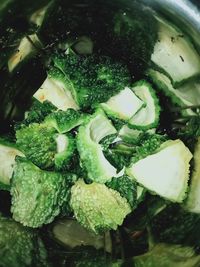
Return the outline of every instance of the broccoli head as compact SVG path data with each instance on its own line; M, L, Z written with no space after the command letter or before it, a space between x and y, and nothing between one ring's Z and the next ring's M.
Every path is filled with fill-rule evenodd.
M25 226L36 228L48 223L52 222L55 217L60 213L61 207L65 201L66 196L68 188L66 185L67 177L63 174L54 172L44 171L40 169L29 161L27 159L18 157L16 160L16 164L13 175L11 183L11 190L12 202L11 211L15 220L21 223Z
M39 237L37 232L25 227L11 219L0 216L0 267L26 267L30 266L41 267L49 266L47 263L47 253L42 241Z
M54 112L47 116L45 120L47 124L52 126L53 127L60 133L65 133L82 124L84 121L86 117L86 115L81 113L80 112L73 109L69 109L66 111L62 111L60 110L56 112Z
M97 233L103 231L112 229L116 230L118 226L122 224L125 217L131 212L131 208L126 199L127 198L122 197L118 192L110 188L106 187L106 185L97 183L87 184L82 180L78 180L71 188L71 197L70 204L74 212L76 218L79 222L81 224L88 229Z
M91 108L93 106L98 103L105 102L112 96L116 94L124 88L130 83L130 76L129 72L127 68L124 64L115 61L108 57L102 56L96 56L92 55L88 56L81 56L70 54L66 55L55 55L52 60L53 60L54 66L60 70L66 75L73 97L78 105L83 109Z

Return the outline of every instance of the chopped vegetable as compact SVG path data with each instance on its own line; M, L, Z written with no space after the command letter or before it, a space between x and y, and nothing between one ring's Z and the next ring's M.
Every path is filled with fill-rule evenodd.
M24 155L18 148L16 145L16 144L9 142L2 138L0 138L0 189L9 189L10 187L10 180L12 176L14 167L15 161L16 156L20 156L23 157Z
M116 133L115 129L111 122L108 120L103 111L99 109L95 114L88 118L87 122L81 126L80 125L79 131L77 137L77 146L80 156L82 162L87 170L88 176L91 180L96 182L103 183L107 181L111 180L111 178L117 174L116 169L109 162L105 157L103 153L101 145L99 143L103 138L109 135Z
M118 226L122 224L123 221L127 214L131 213L131 208L126 199L120 196L118 192L112 189L106 187L105 185L96 183L89 184L85 184L83 180L78 180L72 188L71 190L72 194L70 203L73 210L76 218L84 227L97 233L103 231L112 229L116 230Z
M158 40L154 48L154 51L151 57L152 62L155 64L155 68L160 70L170 78L172 82L173 86L177 87L178 86L189 79L196 77L194 76L199 76L200 72L200 58L197 52L188 37L179 29L174 26L172 26L169 22L157 17L159 25L158 36Z
M179 140L171 141L172 140L164 142L159 149L151 155L134 163L126 170L128 175L133 178L139 183L145 187L149 190L173 202L182 202L186 196L186 192L188 187L189 171L189 163L192 157L192 154L182 141Z
M141 81L137 83L136 83L132 89L135 94L145 103L145 106L140 109L129 121L129 127L140 130L146 130L148 129L157 127L159 121L160 109L159 102L155 92L154 91L150 84L145 81Z
M127 87L124 89L118 94L110 98L106 103L102 103L101 105L104 110L108 115L109 116L118 118L126 121L130 119L141 109L144 103L134 94L132 90Z
M60 214L61 208L67 195L68 186L66 186L67 176L60 174L62 173L50 172L41 170L33 164L26 159L22 158L17 158L17 163L14 169L14 172L11 183L12 185L11 189L12 203L11 211L15 220L21 223L25 226L36 228L48 223L52 222L56 216Z

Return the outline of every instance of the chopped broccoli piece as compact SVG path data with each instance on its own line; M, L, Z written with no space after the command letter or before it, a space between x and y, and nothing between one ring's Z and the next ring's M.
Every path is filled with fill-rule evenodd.
M12 176L15 162L15 158L17 155L23 157L24 155L18 148L16 145L16 144L6 141L4 138L0 138L0 189L10 189L10 180Z
M48 223L52 222L55 217L60 213L61 209L66 197L68 188L66 185L67 183L67 175L63 175L59 173L40 170L39 168L25 158L17 158L11 183L11 190L12 202L11 211L15 220L20 222L25 226L36 228Z
M96 104L104 102L127 86L130 82L130 75L125 65L122 64L113 60L108 57L102 56L81 56L69 54L67 55L57 55L53 57L54 66L64 73L72 92L72 94L78 105L83 109L90 108Z
M95 181L100 183L104 183L109 180L114 176L116 176L116 170L109 162L105 157L103 153L103 149L99 142L105 137L116 133L116 129L114 128L112 124L107 118L102 110L98 109L95 114L89 117L83 125L79 127L77 138L77 148L79 152L81 160L83 164L87 170L88 176L92 181Z
M48 76L47 77L39 89L37 90L33 96L35 98L39 101L43 103L46 100L50 102L56 107L61 110L65 111L70 108L77 110L79 108L73 97L71 90L71 86L68 80L68 79L59 69L55 68L51 68L48 72Z
M34 164L43 169L49 169L55 166L57 170L67 169L76 147L74 138L72 136L63 134L58 134L52 126L45 122L41 124L33 123L16 131L17 143L28 159L32 161Z
M39 238L38 233L28 228L24 227L20 224L9 218L5 218L0 215L0 248L1 246L0 255L0 263L1 267L25 267L29 266L42 267L49 266L47 262L47 252L41 239Z
M190 161L192 157L191 153L181 140L170 140L163 143L158 150L155 151L154 154L148 156L130 165L126 170L127 174L134 179L140 184L149 190L157 194L162 197L167 199L173 202L182 202L186 196L186 192L188 185Z
M73 210L76 218L83 226L92 231L96 233L107 230L113 229L117 229L118 225L121 225L123 221L127 214L131 213L131 208L126 199L120 196L120 194L116 191L107 187L103 184L94 183L90 184L85 184L83 180L78 180L75 184L71 189L71 198L70 203Z
M69 109L66 111L59 111L51 113L45 120L45 122L53 127L60 133L65 133L71 130L76 127L81 125L85 120L86 119L86 115L77 111L73 109Z
M107 114L109 116L118 118L126 121L130 119L141 109L144 103L144 102L137 97L132 90L127 87L121 91L116 95L112 96L106 103L102 103L101 106Z
M56 138L57 148L57 152L55 155L55 168L60 171L63 170L69 170L71 166L71 161L74 155L74 150L75 152L76 146L75 139L70 135L58 134Z
M153 63L155 68L159 70L165 74L171 79L172 83L175 88L185 81L194 77L195 76L199 76L200 72L200 58L198 54L190 40L184 35L182 31L169 23L170 22L163 19L164 18L157 17L158 22L159 26L158 33L158 40L154 48L154 51L151 57Z
M136 182L135 182L128 177L129 176L123 175L125 176L117 177L113 177L111 181L107 182L106 185L107 187L112 189L118 191L122 197L126 198L132 209L133 209L136 207L137 191L137 187Z
M160 112L160 108L158 99L155 92L149 83L144 80L141 80L134 85L132 89L133 91L146 105L137 112L129 121L129 126L130 128L134 128L140 130L148 130L148 129L157 127L159 120Z
M33 163L42 168L47 169L45 168L50 168L54 166L54 157L57 151L57 148L55 139L56 135L56 130L50 126L46 125L48 124L43 124L33 123L26 127L24 127L16 131L16 137L17 141L16 142L17 144L24 153L28 159L30 159Z

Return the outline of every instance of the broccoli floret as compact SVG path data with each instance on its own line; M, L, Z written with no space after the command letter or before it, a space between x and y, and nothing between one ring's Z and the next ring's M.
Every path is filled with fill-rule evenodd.
M45 80L41 86L35 93L33 96L35 98L42 103L45 101L49 101L50 102L57 108L61 110L65 111L70 108L77 110L79 108L76 102L73 97L72 87L68 79L64 73L57 68L51 68L48 72L47 78Z
M96 104L105 102L112 96L116 94L124 88L130 83L130 75L125 65L119 62L114 61L108 57L102 56L81 56L69 54L67 55L57 55L53 57L53 60L55 67L62 71L66 76L74 98L79 106L83 109L90 108Z
M126 198L132 209L133 209L136 207L137 197L137 186L136 182L135 182L128 177L129 176L123 175L125 176L118 177L114 177L111 181L106 183L106 186L110 188L119 192L122 197Z
M149 155L142 159L132 164L126 169L126 173L144 187L160 196L173 202L177 202L181 203L184 199L186 195L186 191L188 186L189 175L190 161L192 159L192 155L188 148L184 144L181 140L177 139L178 140L170 140L165 142L151 155Z
M25 227L20 224L9 218L5 218L0 215L0 248L1 246L0 255L0 267L25 267L29 266L42 267L49 266L47 262L47 252L42 241L39 237L37 232Z
M121 225L123 221L127 214L131 213L131 208L126 199L120 196L120 194L116 191L107 187L103 184L94 183L90 184L85 184L83 180L78 180L75 184L71 189L71 197L70 204L74 212L76 218L83 226L92 231L96 233L107 230L113 229L117 229L118 225Z
M24 156L24 155L14 143L9 142L3 138L0 138L0 189L4 189L9 190L10 188L10 180L12 176L13 172L14 165L15 161L15 157L18 155L19 156Z
M52 126L53 127L60 133L65 133L80 125L85 121L86 117L86 115L77 111L73 109L69 109L66 111L59 111L51 113L45 120L47 124Z
M43 169L49 169L55 166L58 170L67 169L67 165L68 165L73 155L74 151L76 147L74 139L70 135L62 134L58 134L54 128L46 123L39 124L37 123L33 123L16 131L17 143L28 159L32 161L34 164Z
M36 228L48 223L52 222L55 217L60 213L61 207L65 201L68 189L67 184L67 176L60 173L45 171L42 170L26 159L17 157L13 175L11 183L11 190L12 202L11 211L15 220L21 223L25 226Z
M83 125L79 127L79 130L77 136L77 148L79 152L82 163L85 167L89 176L87 177L96 182L104 183L109 180L116 175L116 170L109 162L105 157L103 153L103 149L99 142L105 137L116 133L116 129L113 127L112 123L108 120L103 111L99 109L92 116L88 117L87 121Z

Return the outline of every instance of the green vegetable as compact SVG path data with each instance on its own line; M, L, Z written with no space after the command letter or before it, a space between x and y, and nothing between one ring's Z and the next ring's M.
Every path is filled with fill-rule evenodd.
M195 252L193 248L189 247L185 247L178 245L173 245L158 243L153 248L153 249L146 253L142 255L137 256L133 258L133 262L131 266L140 267L153 267L157 266L162 267L193 267L198 266L200 260L200 256L195 254Z
M129 120L133 116L141 109L144 103L132 92L132 90L127 87L121 91L116 95L112 96L106 103L102 103L101 106L108 115L109 116L118 118L125 121Z
M151 11L146 9L136 1L125 1L121 0L116 2L106 1L100 1L98 11L98 15L94 14L96 25L101 25L94 38L97 44L97 48L104 54L108 55L116 59L120 60L122 59L128 66L134 78L138 79L142 76L150 61L154 46L157 39L157 21L153 16Z
M56 166L57 170L61 170L67 167L67 165L71 159L75 149L75 141L70 135L58 134L55 129L46 123L39 124L33 123L16 131L17 143L26 156L30 160L39 167L44 169L48 169Z
M61 209L66 197L68 188L67 187L67 175L62 175L61 173L51 172L41 170L33 164L24 158L17 158L16 161L17 163L14 169L14 172L11 183L11 188L12 204L11 211L15 220L20 222L25 226L34 227L32 228L40 227L44 224L47 224L53 221L56 216L60 213Z
M31 106L29 110L25 114L25 118L23 121L16 124L15 127L16 130L24 126L26 126L32 123L39 123L43 122L46 116L53 112L57 110L56 107L49 102L47 101L45 101L42 103L35 99L34 98Z
M140 142L140 136L141 138L142 134L145 134L145 131L134 129L129 128L128 125L123 125L119 131L119 139L120 137L123 141L129 143L127 144L131 144L135 145L139 143L137 142ZM155 134L155 129L150 129L146 131L146 133L153 134Z
M83 180L78 180L72 188L71 191L71 198L70 203L73 210L76 218L82 225L88 229L97 233L103 231L112 229L116 230L118 226L122 224L123 221L127 214L131 213L131 208L126 199L120 196L118 192L112 189L107 188L105 185L96 183L89 184L85 184Z
M0 259L1 257L0 263L1 267L26 267L30 266L41 267L45 267L50 266L47 261L47 252L42 241L38 236L38 233L34 231L24 227L20 224L9 218L5 218L0 215L0 248L1 246L0 255Z
M116 176L116 170L109 162L105 157L103 153L101 145L99 143L102 139L109 135L115 134L116 131L111 122L107 118L102 110L98 109L93 115L89 117L83 125L79 127L77 138L77 148L80 155L81 160L87 171L88 176L91 180L96 182L103 183L110 180L114 176Z
M56 107L61 110L65 111L70 108L77 110L79 107L75 101L72 94L70 85L68 79L60 70L56 68L53 68L48 71L48 75L47 77L41 86L36 92L33 96L39 101L43 103L46 100L50 102Z
M70 135L59 134L56 138L57 148L57 152L55 155L55 166L56 170L60 171L65 170L70 170L71 164L71 162L73 159L74 154L76 147L75 139Z
M87 57L70 54L66 55L59 55L54 56L52 60L53 60L55 67L62 71L68 81L68 86L71 90L72 94L78 105L83 109L90 108L98 103L107 101L110 97L116 94L120 91L126 86L130 83L130 75L125 65L119 62L114 61L108 57L102 56L98 57L93 55Z
M186 192L188 187L189 171L190 164L189 163L192 157L191 153L181 140L170 140L163 143L158 150L154 152L154 154L148 156L130 165L130 167L126 169L127 174L134 179L140 184L152 192L173 202L182 202L186 196Z
M66 111L59 111L51 113L45 120L45 122L53 127L60 133L65 133L71 130L76 127L81 125L85 120L86 119L86 115L77 111L73 109L69 109Z
M147 132L143 132L138 136L137 145L134 150L132 156L132 162L137 162L137 161L146 157L149 155L153 154L156 150L160 148L161 144L165 142L167 139L167 137L162 135L156 134L151 134Z
M83 247L87 248L87 246L91 246L97 249L104 248L107 252L111 252L111 250L112 246L110 233L108 232L102 235L96 235L92 232L88 230L78 223L75 219L64 218L59 220L53 225L52 230L52 238L66 247L69 248L74 248L82 246Z
M198 54L191 42L185 34L179 29L171 25L169 22L157 17L159 25L158 36L158 40L154 48L154 51L151 57L151 59L154 64L156 69L160 70L165 74L171 79L172 83L175 88L187 80L200 75L200 59Z
M37 48L41 48L42 46L42 45L36 34L32 34L22 38L16 50L11 56L8 61L8 68L9 72L11 72L15 70L19 65L22 61L23 62L29 58L34 56L37 52Z
M169 78L165 75L164 74L152 69L149 69L147 73L147 74L151 79L158 89L162 91L165 95L171 99L172 103L179 107L185 108L187 107L189 108L180 110L183 116L186 115L195 115L195 114L190 107L193 106L198 106L200 103L199 99L200 97L200 88L198 80L192 81L190 81L176 88L174 88Z
M154 216L151 220L149 225L151 229L152 235L155 242L162 242L174 244L179 244L191 246L199 246L199 241L200 235L198 230L200 225L200 215L188 212L178 205L170 204L163 210Z
M118 177L114 177L111 181L106 183L106 186L114 190L119 192L122 197L126 198L132 209L134 209L136 206L137 190L137 186L135 182L131 180L128 176L124 175L124 176Z
M195 144L194 159L194 163L191 180L190 187L186 201L186 203L184 203L184 206L189 212L200 213L200 203L199 199L200 195L199 193L200 189L200 179L199 175L200 171L200 137L198 137L198 141L196 145Z
M160 112L160 108L158 99L155 92L149 83L145 81L139 81L134 85L132 89L135 94L146 104L146 106L140 109L129 121L129 127L132 128L140 130L148 130L148 129L157 127L159 120Z
M26 156L29 159L35 164L40 167L44 168L51 168L54 164L54 157L57 151L56 141L55 140L56 134L56 130L53 128L45 124L41 124L33 123L26 127L24 127L16 131L17 146L18 145L19 146Z
M17 155L22 157L24 156L22 152L20 151L16 145L16 144L7 141L3 138L0 138L0 189L10 189L10 180L12 176L15 162L15 158Z

